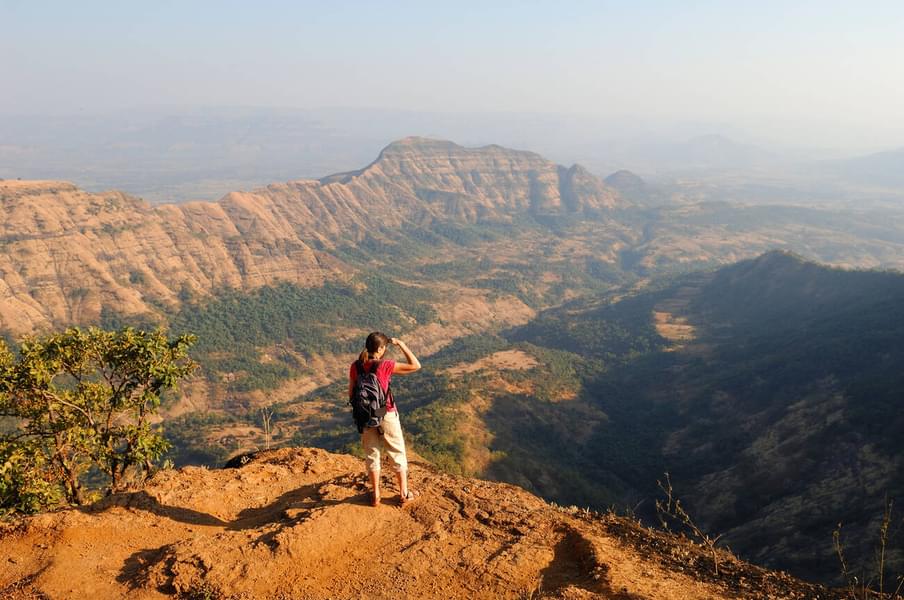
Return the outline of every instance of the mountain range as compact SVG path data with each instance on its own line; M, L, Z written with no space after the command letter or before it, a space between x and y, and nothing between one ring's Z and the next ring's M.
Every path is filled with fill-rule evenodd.
M3 311L0 315L0 328L19 334L58 323L99 321L103 308L126 315L157 314L189 294L207 295L221 288L250 289L282 280L310 287L341 276L348 269L329 251L369 239L396 237L407 228L434 228L446 222L456 225L505 225L524 212L537 218L573 214L589 215L614 208L619 201L615 193L580 167L562 168L532 153L508 151L494 146L470 151L450 143L409 138L386 147L374 163L357 172L270 186L254 192L232 192L217 202L153 206L118 192L89 194L63 182L0 181L3 218L0 230Z
M121 192L89 193L63 182L0 181L0 329L8 339L72 324L166 326L197 333L202 374L165 403L164 424L177 464L215 464L263 443L260 409L272 411L275 443L353 450L357 443L342 401L344 369L369 331L380 328L408 340L429 367L397 388L414 448L442 470L515 483L556 502L600 507L629 505L650 520L657 482L667 470L704 526L719 531L742 556L821 580L832 579L831 528L838 519L850 523L858 556L868 556L868 536L885 494L901 494L898 399L901 274L851 269L904 267L904 227L894 214L705 202L645 205L627 193L639 182L626 173L605 183L579 166L562 167L535 154L492 146L472 148L425 138L405 138L386 147L373 163L359 170L228 194L217 201L153 206Z
M309 287L346 277L355 270L343 254L344 249L424 241L434 250L439 243L451 248L451 256L478 238L539 239L559 261L577 237L582 250L568 260L593 261L640 274L728 262L776 247L791 248L809 257L838 265L864 267L902 267L904 236L897 217L791 208L727 206L711 203L633 210L631 202L580 166L562 167L533 154L492 146L470 150L445 141L410 138L388 145L374 162L360 170L314 180L299 180L248 192L231 192L218 201L152 206L120 192L88 193L64 182L0 181L0 271L2 275L0 329L21 334L60 324L98 322L103 312L159 318L193 297L207 297L217 289L249 290L282 281Z

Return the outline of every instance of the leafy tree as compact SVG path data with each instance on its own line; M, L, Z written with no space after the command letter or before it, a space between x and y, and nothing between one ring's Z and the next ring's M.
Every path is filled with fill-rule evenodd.
M169 444L152 425L150 418L160 406L161 394L192 373L196 365L187 352L196 339L190 334L170 339L162 329L150 332L126 328L117 331L71 328L61 333L23 340L16 355L0 342L0 415L12 421L11 431L0 439L0 506L25 511L33 511L57 501L59 492L68 503L79 504L85 500L83 481L88 470L93 468L105 475L110 491L120 488L129 477L148 477L155 461L167 450Z

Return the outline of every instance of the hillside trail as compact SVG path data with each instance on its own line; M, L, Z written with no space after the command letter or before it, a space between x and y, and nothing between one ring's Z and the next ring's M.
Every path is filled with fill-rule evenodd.
M820 598L823 589L737 562L727 579L700 575L712 570L704 551L674 536L652 532L624 518L557 508L515 486L450 476L421 463L412 463L411 484L422 496L401 508L386 471L382 506L371 508L361 460L316 449L282 449L262 453L241 468L211 470L191 467L160 472L142 489L114 495L83 509L69 509L30 517L5 530L0 541L0 597L12 599L117 598L154 599L171 597L196 599L491 598L609 598L623 600L667 598Z

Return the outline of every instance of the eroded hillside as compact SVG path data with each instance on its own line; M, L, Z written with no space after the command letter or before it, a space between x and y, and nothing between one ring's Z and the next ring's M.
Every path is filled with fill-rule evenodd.
M341 247L404 236L406 229L428 229L437 223L470 224L508 224L518 215L597 214L623 204L616 193L580 167L562 168L534 154L495 147L468 149L446 142L410 138L388 146L376 161L360 171L316 180L300 180L249 192L232 192L217 202L151 206L119 192L91 194L63 182L0 181L0 329L19 334L61 324L100 322L104 310L123 315L163 316L190 297L228 289L246 290L283 281L310 287L349 276L356 270L342 259Z

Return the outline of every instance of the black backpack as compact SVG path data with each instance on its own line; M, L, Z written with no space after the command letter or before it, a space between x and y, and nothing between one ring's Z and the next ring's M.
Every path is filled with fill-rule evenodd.
M385 395L376 374L381 362L376 360L372 363L370 372L365 370L363 362L359 360L355 362L357 376L350 403L352 407L352 414L359 433L363 433L365 427L379 427L386 412L386 399L391 393L388 388Z

